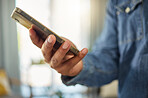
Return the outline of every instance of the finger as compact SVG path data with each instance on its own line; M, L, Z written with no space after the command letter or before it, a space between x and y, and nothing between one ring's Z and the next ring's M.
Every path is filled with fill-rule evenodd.
M69 50L71 46L71 44L67 41L65 41L55 53L51 59L51 63L49 64L53 67L51 68L55 68L58 67L58 66L62 61L64 58L66 54Z
M75 56L69 60L64 63L64 65L70 65L70 67L72 67L78 63L79 61L83 59L88 52L88 50L89 49L85 48L80 51L78 56Z
M85 57L88 52L88 49L85 48L83 49L79 52L79 55L72 58L61 65L60 64L60 68L59 66L56 70L63 75L75 76L77 74L81 71L80 68L81 70L83 66L82 65L84 64L79 64L77 63L82 63L82 61L81 60Z
M49 35L48 38L47 38L42 46L41 50L43 55L45 59L45 62L49 63L53 52L53 47L56 41L56 39L54 35Z
M30 30L29 28L29 31L30 37L33 43L34 44L38 47L41 48L44 42L37 34L33 29L32 27Z

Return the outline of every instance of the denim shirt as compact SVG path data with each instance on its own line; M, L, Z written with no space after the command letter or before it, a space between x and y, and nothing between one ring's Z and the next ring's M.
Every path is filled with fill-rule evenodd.
M99 87L103 85L107 84L117 79L119 81L118 88L118 98L148 98L148 28L148 0L109 0L107 7L107 14L105 22L104 30L103 31L101 37L99 37L94 45L92 52L88 53L84 59L83 60L84 65L82 70L78 75L74 77L62 76L62 81L67 85L71 85L80 84L88 86L92 86Z

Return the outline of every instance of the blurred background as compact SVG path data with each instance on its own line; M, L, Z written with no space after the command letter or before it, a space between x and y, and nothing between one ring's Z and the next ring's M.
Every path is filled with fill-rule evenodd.
M59 35L65 37L69 39L76 45L79 50L85 47L87 47L91 52L91 48L95 40L100 34L102 30L104 22L106 4L108 0L0 0L0 60L0 98L23 98L21 97L30 98L89 98L117 98L117 80L108 85L104 86L100 88L94 88L86 87L81 85L71 86L66 86L61 82L60 75L55 71L50 68L48 64L44 63L43 57L40 49L33 45L29 37L29 33L27 29L14 21L10 17L12 12L15 7L19 7L26 12L36 19L55 32Z

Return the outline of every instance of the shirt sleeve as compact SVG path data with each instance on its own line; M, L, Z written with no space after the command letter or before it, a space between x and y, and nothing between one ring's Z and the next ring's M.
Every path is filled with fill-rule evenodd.
M81 72L76 76L74 77L64 76L60 77L62 78L62 82L67 85L72 85L79 84L89 86L98 86L98 87L111 82L112 81L118 78L118 65L119 59L118 44L118 40L117 35L118 37L117 30L117 22L116 9L114 8L115 2L117 0L109 0L107 7L107 13L106 17L105 24L103 31L101 34L101 35L96 41L92 49L92 52L88 53L83 60L83 68Z

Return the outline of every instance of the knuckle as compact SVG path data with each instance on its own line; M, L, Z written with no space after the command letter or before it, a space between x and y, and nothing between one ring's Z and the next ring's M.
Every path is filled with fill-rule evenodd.
M49 63L50 67L54 69L54 67L50 61Z
M45 58L46 56L46 54L43 50L42 53Z
M58 64L58 60L56 58L52 58L51 61L53 65L57 65Z
M44 45L41 49L43 55L45 59L50 60L51 58L51 51L46 50L48 51L46 51L45 47L44 49Z

